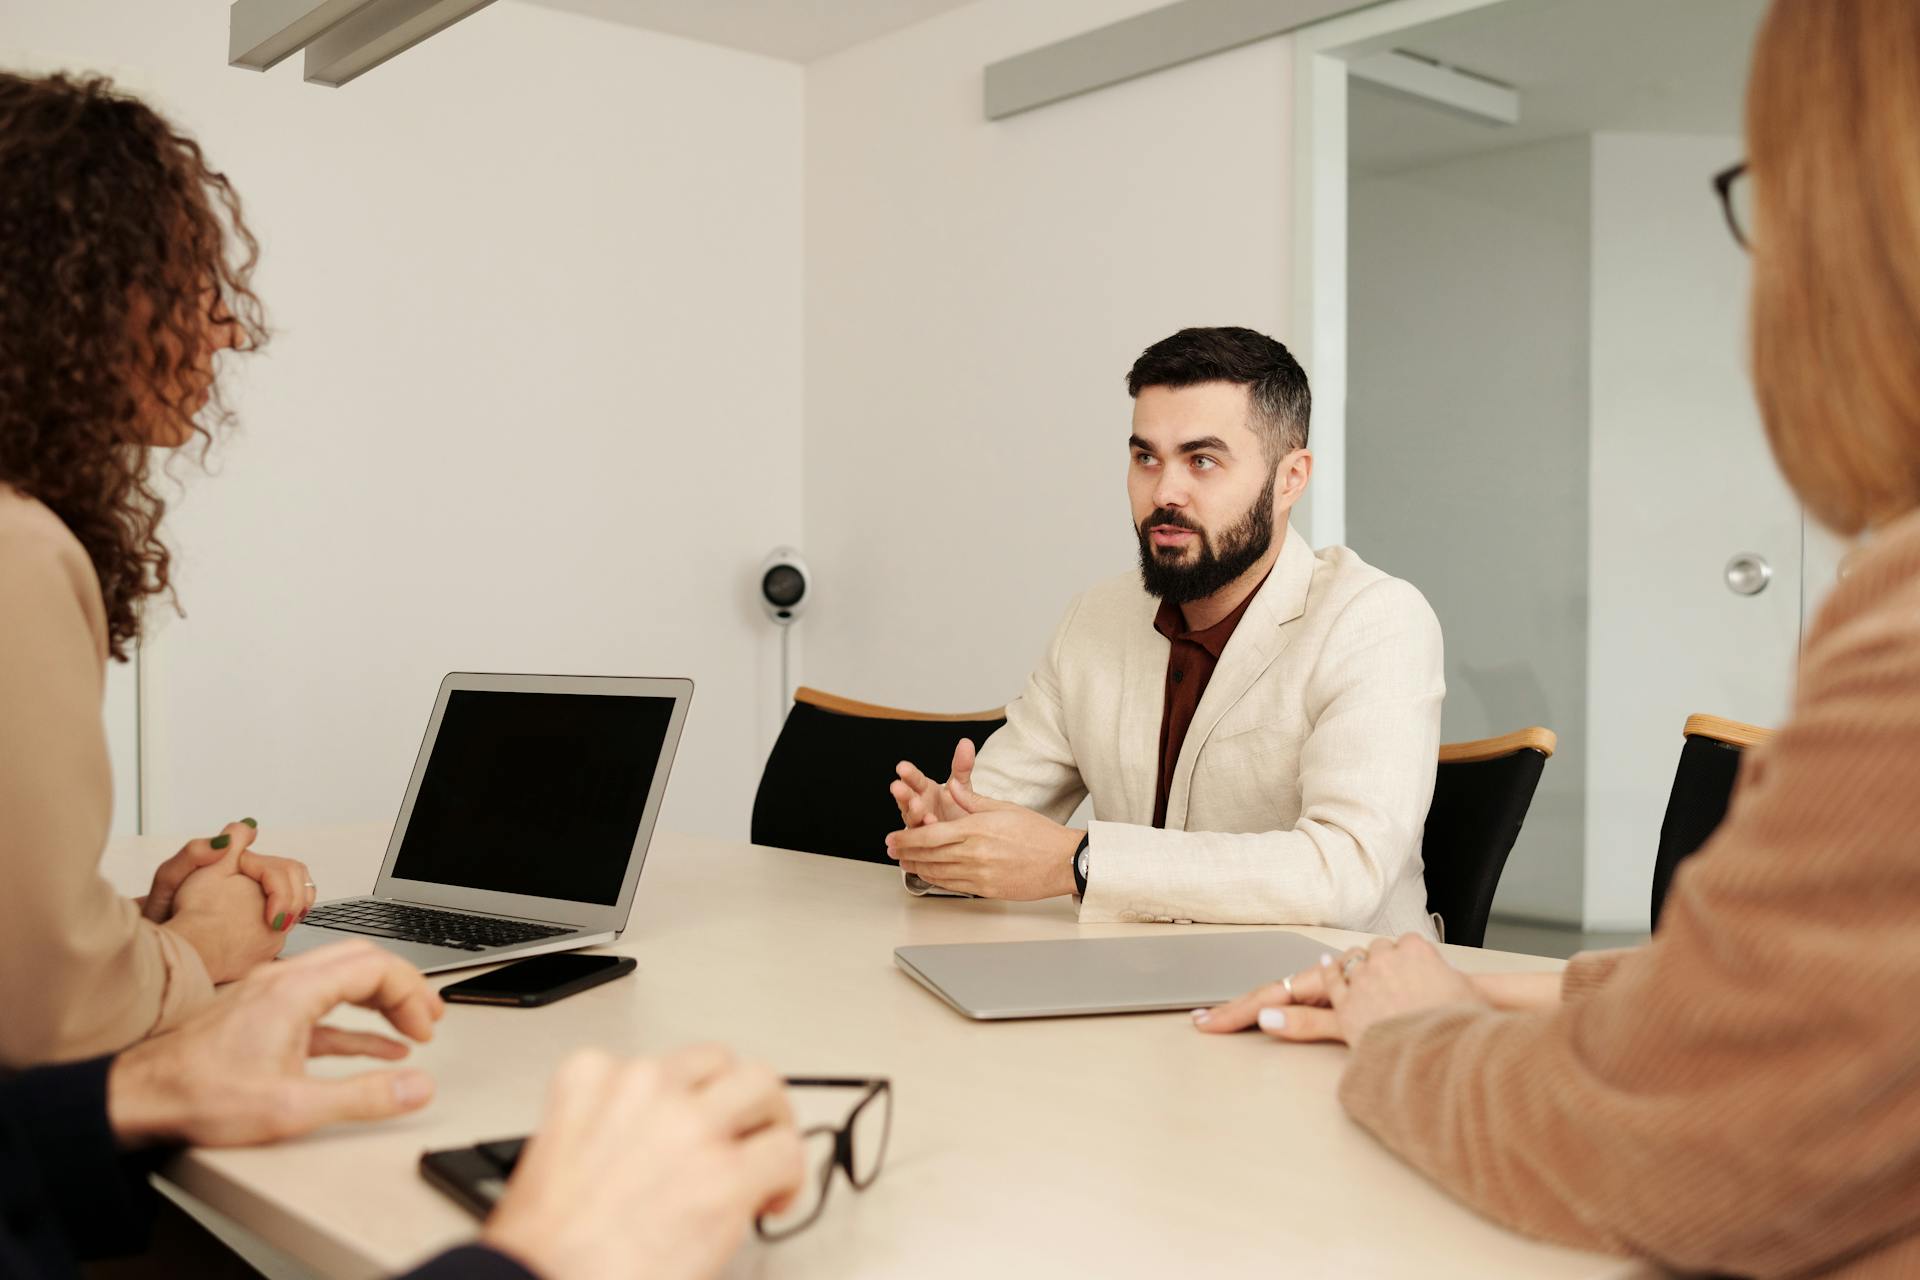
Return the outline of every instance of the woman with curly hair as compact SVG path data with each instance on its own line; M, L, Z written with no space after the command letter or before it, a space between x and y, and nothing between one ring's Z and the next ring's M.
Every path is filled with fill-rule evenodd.
M117 899L96 871L112 800L100 710L103 665L140 635L143 602L169 592L169 556L157 533L165 506L146 480L151 452L186 444L229 422L212 369L220 352L257 348L265 331L249 278L256 250L229 182L155 112L97 79L0 77L0 1066L85 1058L0 1077L0 1275L71 1275L74 1253L142 1249L156 1208L145 1175L176 1144L250 1145L298 1136L330 1123L397 1116L428 1104L433 1081L420 1071L373 1071L327 1080L304 1075L308 1055L405 1056L404 1042L320 1023L340 1003L376 1008L409 1040L428 1040L444 1005L414 968L363 941L339 943L263 970L314 895L301 864L252 854L250 819L169 859L142 901ZM569 1280L717 1273L760 1213L783 1209L802 1186L802 1145L778 1074L707 1045L635 1063L582 1049L555 1073L546 1118L475 1244L447 1252L409 1274L416 1279ZM155 1274L209 1274L228 1263L216 1242L176 1222L146 1259ZM213 983L245 976L223 999L202 1011Z
M1455 1196L1501 1222L1558 1242L1640 1256L1682 1271L1764 1276L1920 1277L1920 7L1911 0L1775 0L1757 42L1747 106L1748 162L1717 177L1733 232L1753 249L1752 365L1772 453L1810 515L1836 531L1866 536L1806 637L1791 717L1767 746L1747 752L1724 825L1679 871L1649 946L1576 957L1561 974L1466 978L1423 939L1382 940L1195 1018L1210 1033L1258 1027L1280 1040L1341 1040L1352 1046L1339 1096L1353 1119ZM1754 199L1750 222L1728 192L1749 179Z
M120 899L97 871L111 821L111 779L101 711L106 660L127 660L151 598L170 595L170 556L159 534L166 506L148 478L152 453L201 440L232 419L220 399L212 365L219 352L259 346L266 332L248 281L257 250L227 179L209 168L198 146L149 109L94 80L0 74L0 885L0 1067L82 1057L120 1048L176 1024L210 998L213 988L272 958L315 896L303 865L254 853L251 818L188 845L159 868L149 895Z

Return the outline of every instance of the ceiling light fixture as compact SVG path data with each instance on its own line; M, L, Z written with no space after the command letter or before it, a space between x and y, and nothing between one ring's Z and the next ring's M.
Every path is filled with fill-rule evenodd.
M489 4L493 0L235 0L230 9L229 65L263 72L297 51L305 49L305 81L338 88Z
M1511 85L1401 49L1353 60L1348 67L1350 76L1468 117L1480 123L1513 126L1520 121L1520 92Z

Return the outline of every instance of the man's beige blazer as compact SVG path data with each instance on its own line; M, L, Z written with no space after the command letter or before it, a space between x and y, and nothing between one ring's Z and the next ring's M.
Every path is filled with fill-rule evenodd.
M1079 913L1082 922L1163 921L1324 925L1380 933L1436 935L1427 908L1420 841L1435 779L1444 689L1442 639L1437 619L1419 590L1368 565L1344 546L1315 552L1289 527L1278 561L1230 638L1198 707L1172 778L1165 830L1152 827L1169 642L1152 626L1158 603L1143 590L1137 573L1098 585L1073 602L1024 694L1008 706L1008 723L981 748L973 784L981 794L1024 805L1063 823L1091 795L1089 887Z

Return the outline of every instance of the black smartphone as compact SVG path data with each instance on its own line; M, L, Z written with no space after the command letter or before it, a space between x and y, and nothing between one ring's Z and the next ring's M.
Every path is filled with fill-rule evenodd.
M633 957L594 954L558 953L533 957L506 965L498 969L442 988L440 993L445 1001L529 1007L545 1005L634 971L638 963Z
M420 1158L419 1169L424 1179L480 1218L485 1218L490 1213L504 1191L526 1141L525 1137L480 1143L475 1146L426 1152Z

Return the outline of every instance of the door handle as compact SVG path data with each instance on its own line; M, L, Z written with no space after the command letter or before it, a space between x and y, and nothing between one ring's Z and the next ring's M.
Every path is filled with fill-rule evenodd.
M1768 560L1756 553L1742 553L1735 556L1727 563L1724 573L1727 587L1736 594L1744 596L1757 595L1766 589L1772 577L1772 570Z

